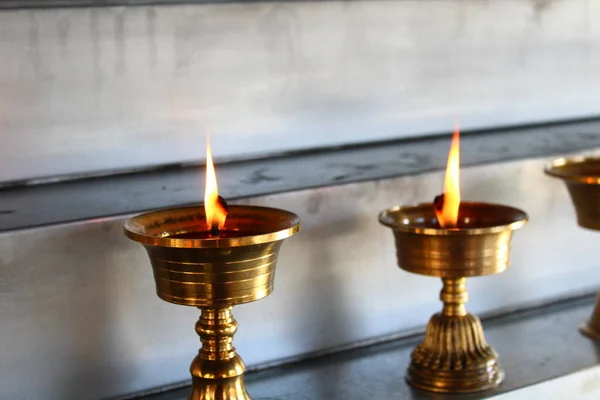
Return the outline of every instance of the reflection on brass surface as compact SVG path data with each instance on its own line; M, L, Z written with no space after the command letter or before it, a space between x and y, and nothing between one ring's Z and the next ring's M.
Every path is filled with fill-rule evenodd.
M211 238L206 232L204 207L189 207L156 211L131 218L125 225L125 235L143 244L148 253L153 269L157 293L160 298L171 303L199 307L202 313L195 327L203 345L190 368L194 385L189 400L246 400L250 398L245 388L243 377L245 366L232 344L237 325L231 314L232 306L257 300L268 296L273 290L275 268L278 252L283 240L299 231L300 223L296 215L286 211L264 207L242 206L230 206L223 238Z
M566 185L574 205L577 217L577 222L579 226L596 231L600 230L600 158L588 157L574 157L572 158L558 158L545 167L545 173L553 177L562 179ZM580 326L580 331L587 336L597 341L600 341L600 290L598 294L599 298L592 314L591 318Z
M508 268L512 231L521 227L528 219L526 212L510 207L491 204L462 202L460 206L458 228L443 229L438 226L432 203L410 207L395 207L382 212L378 218L381 223L393 229L396 243L398 265L404 270L418 274L441 277L443 286L440 297L443 303L442 311L433 315L427 326L424 341L413 350L406 378L411 385L434 392L455 393L477 392L494 388L504 379L504 373L498 363L497 353L486 343L480 319L466 311L465 306L468 296L465 286L466 277L499 273Z
M578 224L582 227L594 230L600 230L600 158L575 157L570 159L564 158L557 159L545 167L545 174L562 179L566 185L569 192L576 211Z

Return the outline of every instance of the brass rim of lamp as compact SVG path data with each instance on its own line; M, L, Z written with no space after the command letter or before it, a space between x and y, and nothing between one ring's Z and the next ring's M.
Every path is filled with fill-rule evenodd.
M523 211L513 207L498 204L475 202L460 202L459 219L461 223L461 228L450 228L432 227L437 220L432 203L423 203L413 206L395 206L381 212L379 216L380 223L396 231L424 235L438 236L467 235L480 235L518 229L528 221L528 215ZM464 220L474 215L478 215L480 219L472 222L471 226ZM474 224L486 225L480 227Z
M138 215L128 220L125 225L125 235L131 239L145 245L178 248L227 248L245 246L272 242L285 239L298 232L300 228L300 220L298 216L288 211L269 207L229 205L226 226L231 226L247 232L252 232L251 235L227 238L194 239L178 238L170 237L179 234L208 230L205 219L205 212L202 206L181 207L154 211Z
M588 185L600 185L600 157L582 156L577 156L573 157L561 157L554 160L545 166L544 171L547 175L571 182L575 182Z

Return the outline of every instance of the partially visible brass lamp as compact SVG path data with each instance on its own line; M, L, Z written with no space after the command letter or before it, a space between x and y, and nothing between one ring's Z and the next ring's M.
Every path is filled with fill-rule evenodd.
M427 326L424 341L413 350L406 378L411 385L433 392L454 393L476 392L494 388L504 379L504 373L499 364L496 352L487 344L479 318L467 312L465 306L468 296L465 286L466 278L503 272L509 265L510 247L512 231L524 225L528 218L526 213L518 209L501 205L482 203L460 202L459 179L458 132L455 132L452 148L449 156L444 195L436 198L436 202L414 206L394 207L384 211L379 216L379 222L392 229L395 238L398 266L409 272L442 278L443 286L440 295L443 305L442 311L433 315Z
M545 167L545 173L553 177L561 179L566 185L576 212L578 225L591 230L600 231L600 158L594 157L574 157L572 158L558 158ZM599 292L594 310L590 319L584 322L580 327L580 331L587 336L597 341L600 341L600 292Z
M207 147L207 181L205 197L205 207L186 207L161 210L136 216L125 223L125 235L145 246L151 262L158 296L167 302L200 308L201 315L195 327L203 345L190 366L193 388L188 400L250 400L243 379L245 365L231 344L238 325L231 314L233 305L251 302L268 296L273 290L277 255L283 240L300 231L299 217L290 212L273 208L249 206L227 206L218 194L212 158Z

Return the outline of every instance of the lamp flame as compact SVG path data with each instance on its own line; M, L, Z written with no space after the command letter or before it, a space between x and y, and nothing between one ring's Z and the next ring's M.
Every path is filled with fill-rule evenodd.
M207 225L209 230L217 232L224 227L227 213L224 203L220 198L218 192L218 188L215 170L212 157L212 153L210 144L209 136L207 132L206 155L206 179L204 201L204 205Z
M441 209L436 208L436 215L439 223L442 228L453 228L457 225L460 202L459 170L460 166L460 136L458 126L454 132L448 158L444 187L443 203Z

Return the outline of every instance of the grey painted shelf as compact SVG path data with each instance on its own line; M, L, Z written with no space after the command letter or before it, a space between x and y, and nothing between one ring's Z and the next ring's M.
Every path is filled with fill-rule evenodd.
M449 134L416 139L391 141L364 145L332 148L283 154L271 157L217 164L220 193L228 200L268 194L424 173L445 168L449 144ZM34 185L26 182L0 189L0 232L18 229L143 211L200 202L203 196L204 172L202 164L194 165L159 167L152 170ZM482 132L468 132L463 134L461 144L461 166L468 166L559 154L600 147L600 119L594 119Z
M397 399L417 400L434 399L453 399L470 400L487 398L582 370L600 362L600 346L579 333L576 327L590 316L594 302L594 294L498 317L484 321L486 338L499 354L501 363L506 372L506 379L498 389L485 393L470 395L436 395L412 389L405 383L403 376L408 364L411 350L421 339L420 334L371 346L336 353L247 374L246 379L249 393L257 400L338 400ZM141 400L185 400L189 392L189 386L176 390L137 398Z

